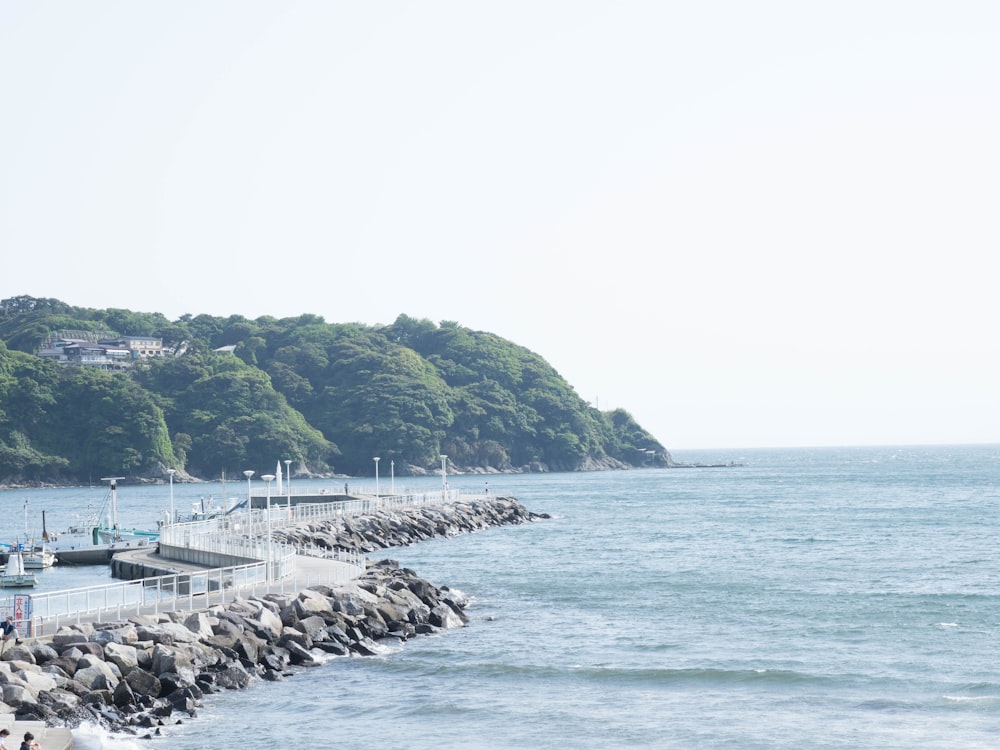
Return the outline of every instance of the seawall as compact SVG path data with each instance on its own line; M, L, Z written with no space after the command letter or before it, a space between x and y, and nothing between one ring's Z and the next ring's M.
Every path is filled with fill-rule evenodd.
M306 523L275 530L272 534L276 540L292 544L311 544L326 548L344 548L369 553L392 547L400 547L437 537L453 536L499 526L519 524L549 517L547 514L537 514L527 510L516 498L496 496L451 503L446 505L418 507L390 511L380 510L363 515L342 517L319 522Z
M259 597L237 598L226 605L197 610L132 616L121 622L89 622L60 627L54 635L9 645L0 657L1 713L13 713L18 721L42 721L49 727L74 727L84 722L95 722L109 729L147 737L159 736L164 726L195 717L204 696L221 690L247 688L261 680L280 680L294 675L298 668L315 665L327 655L375 655L381 639L401 640L466 624L465 600L444 586L432 584L389 559L370 564L364 577L345 584L312 586L292 594L271 593ZM516 499L499 497L475 502L341 519L345 524L306 525L285 530L304 544L346 546L349 540L368 550L502 525L520 523L546 517L527 511Z

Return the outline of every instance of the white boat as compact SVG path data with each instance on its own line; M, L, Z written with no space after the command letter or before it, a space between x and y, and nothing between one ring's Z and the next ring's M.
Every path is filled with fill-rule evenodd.
M27 570L36 570L51 567L56 561L56 556L46 544L31 548L23 554L23 567Z
M94 529L94 544L116 544L121 542L146 543L159 539L159 529L142 530L138 529L122 529L118 523L117 488L117 482L124 477L108 477L101 480L110 482L109 492L110 498L110 512L107 524L99 526Z
M20 549L12 549L9 554L6 568L4 573L0 577L0 587L9 588L30 588L38 585L38 579L35 574L26 572L24 567L22 555Z
M84 516L75 516L73 521L64 532L59 533L58 540L65 546L66 542L76 545L93 543L93 530L100 525L98 514L88 507L88 513Z

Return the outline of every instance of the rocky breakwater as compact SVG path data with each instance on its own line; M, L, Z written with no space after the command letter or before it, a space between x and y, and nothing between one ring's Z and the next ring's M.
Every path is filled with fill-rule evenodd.
M368 553L391 547L405 546L438 537L448 537L499 526L519 524L550 517L546 514L533 513L515 498L497 496L476 498L440 506L428 506L389 510L378 510L367 514L299 524L272 532L276 540L295 545L312 545L327 549L342 548Z
M365 576L349 583L335 586L313 586L294 595L275 595L234 600L227 605L199 611L130 617L127 621L63 626L51 637L14 644L9 642L0 657L0 685L4 707L19 720L42 720L51 726L75 727L85 722L94 722L114 731L150 736L161 733L161 727L195 716L204 695L224 690L245 688L260 680L281 680L299 668L317 666L331 656L370 655L378 652L380 639L402 639L467 623L463 596L430 583L389 559L368 565Z

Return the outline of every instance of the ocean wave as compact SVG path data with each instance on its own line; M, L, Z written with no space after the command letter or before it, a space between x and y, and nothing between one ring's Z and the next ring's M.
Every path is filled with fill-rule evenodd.
M1000 703L1000 695L976 696L943 695L943 700L960 703L982 703L986 702L991 703Z
M733 670L714 668L682 668L678 669L662 668L624 669L618 668L585 668L576 672L591 679L618 683L643 682L665 685L698 683L723 685L727 684L794 685L830 681L827 677L804 673L792 670L776 669L737 669Z
M146 743L140 742L137 738L113 734L96 724L85 723L72 730L73 746L74 750L138 750L148 747Z
M449 669L452 673L459 671L466 675L473 674L489 678L508 677L517 679L524 677L554 681L588 681L626 686L644 684L664 687L696 684L707 685L772 685L776 686L812 684L825 684L838 680L832 677L781 669L660 668L628 668L624 667L569 665L564 667L525 665L520 665L502 662L483 662L474 664L453 664Z
M878 698L863 701L855 704L856 708L890 713L923 710L923 705L909 701L884 698Z

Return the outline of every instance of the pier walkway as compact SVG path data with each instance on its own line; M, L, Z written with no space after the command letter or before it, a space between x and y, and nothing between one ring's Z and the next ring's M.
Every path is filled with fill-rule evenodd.
M311 549L270 541L273 530L304 523L316 523L374 512L450 504L479 496L452 489L422 493L348 498L329 496L321 502L291 506L271 506L218 517L163 526L156 546L141 547L117 553L111 562L116 583L30 596L30 612L14 610L21 632L36 637L53 634L61 624L88 621L112 621L124 619L134 614L196 609L223 604L238 596L255 596L271 591L286 592L312 585L342 583L362 575L365 568L364 554L342 550Z

